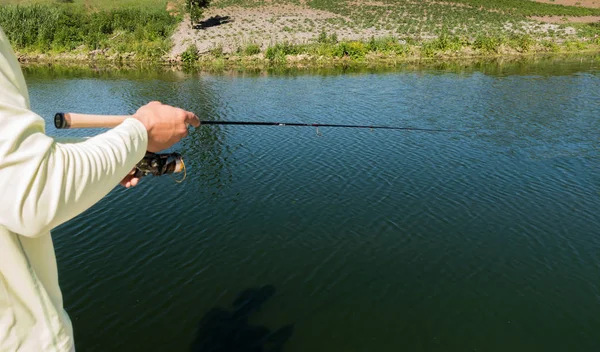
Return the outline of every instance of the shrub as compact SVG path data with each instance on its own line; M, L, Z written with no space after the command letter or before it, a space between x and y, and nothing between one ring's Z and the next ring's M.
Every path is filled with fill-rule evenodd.
M333 51L333 55L337 57L341 57L348 56L354 58L361 58L365 56L367 51L367 45L361 42L355 41L349 42L341 42L335 47Z
M260 51L260 47L256 44L253 43L246 46L243 51L245 55L249 55L247 56L259 54L261 50Z
M279 43L275 45L268 48L265 53L265 57L272 62L280 64L287 62L286 55L293 55L301 53L304 48L287 42L283 43Z
M219 58L224 56L224 50L222 44L220 44L215 46L209 50L209 53L215 57Z
M188 46L188 47L181 55L181 59L183 63L187 64L191 64L197 61L198 61L199 57L198 49L197 49L196 45L192 44Z
M473 43L473 48L478 49L484 52L493 53L497 53L500 47L504 42L504 38L500 37L486 36L481 35L477 37Z
M210 0L186 0L186 8L188 11L190 15L190 20L192 25L196 22L198 22L202 17L202 16L204 9L208 7L210 3Z
M560 51L560 47L553 41L549 40L545 40L541 42L541 45L549 51L553 52L557 52Z
M326 31L322 30L319 35L317 39L318 44L319 43L326 44L334 44L338 43L338 38L336 33L332 33L332 34L328 36Z
M398 45L399 45L397 41L394 37L388 37L380 38L376 39L375 37L371 37L371 38L367 44L368 51L387 52L395 52Z
M522 35L516 35L511 38L514 45L520 52L529 52L535 43L535 42L531 36L526 34Z

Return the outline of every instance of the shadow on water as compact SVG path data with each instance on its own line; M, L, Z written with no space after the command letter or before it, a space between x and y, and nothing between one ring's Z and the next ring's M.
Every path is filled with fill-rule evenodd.
M260 288L250 288L240 292L232 304L233 310L227 310L220 307L216 307L207 312L200 321L196 336L190 350L192 352L274 352L283 351L283 346L292 335L294 328L294 324L289 324L273 332L265 326L255 325L250 325L248 321L251 315L257 312L275 293L275 286L267 285Z

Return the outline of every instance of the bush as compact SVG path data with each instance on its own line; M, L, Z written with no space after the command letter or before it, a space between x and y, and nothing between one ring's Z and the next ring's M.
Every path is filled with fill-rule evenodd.
M283 61L280 59L284 59L288 55L295 55L300 53L302 48L300 46L296 46L287 42L283 42L285 43L280 43L268 48L267 49L265 55L266 58L272 61Z
M199 60L199 55L197 47L193 44L192 44L188 46L188 47L181 55L181 59L183 63L187 64L191 64Z
M500 37L485 36L479 35L475 40L473 44L473 48L478 49L484 52L493 53L497 53L501 45L505 42L504 38Z
M395 49L398 45L397 40L393 37L388 37L380 38L376 39L375 37L371 37L367 45L368 51L385 52L395 52Z
M259 54L261 52L260 47L256 44L250 44L246 46L243 51L245 55L249 55L247 56Z
M209 53L213 56L217 58L220 58L224 56L224 49L222 45L223 44L219 44L209 49Z
M541 42L541 45L549 51L552 52L556 52L560 51L560 47L553 41L549 40L545 40Z
M186 0L186 8L190 14L190 19L192 26L202 18L203 10L209 6L210 2L210 0Z
M348 56L354 58L361 58L365 56L367 51L367 45L361 42L355 41L349 42L342 42L337 45L333 51L333 55L337 57L341 57Z
M337 44L338 42L338 38L336 33L332 33L332 34L328 36L326 31L324 30L322 31L321 31L317 39L318 44L319 43L326 44Z
M513 45L518 51L523 52L529 52L535 43L534 39L529 35L525 34L523 35L516 35L511 38L512 43L514 43Z

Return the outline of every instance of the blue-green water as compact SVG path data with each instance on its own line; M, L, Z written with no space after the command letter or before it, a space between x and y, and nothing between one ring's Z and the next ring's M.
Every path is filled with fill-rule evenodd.
M188 166L188 178L180 185L168 177L146 179L133 190L117 188L95 207L53 231L65 304L74 324L78 351L600 351L600 64L593 58L502 66L492 64L460 69L433 69L335 74L216 75L153 71L114 72L72 71L32 68L26 69L33 109L48 119L47 133L56 136L83 136L100 132L93 130L55 131L50 121L55 111L122 114L134 112L137 107L153 99L195 111L202 119L374 124L462 130L466 133L431 133L349 129L322 129L320 138L313 128L275 127L201 127L173 149L183 154Z

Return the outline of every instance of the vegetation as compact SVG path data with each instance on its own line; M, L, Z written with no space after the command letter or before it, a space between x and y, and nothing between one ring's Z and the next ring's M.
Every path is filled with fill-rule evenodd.
M194 63L198 61L199 57L198 49L195 45L191 45L181 54L181 59L184 64L189 65Z
M94 12L88 12L78 7L36 4L28 6L11 5L0 7L0 24L17 50L24 52L37 52L41 53L70 51L78 49L83 52L95 50L111 50L117 53L133 53L141 59L159 59L170 49L168 37L179 20L166 12L151 9L125 8Z
M531 1L515 0L496 0L492 1L484 0L450 0L454 3L462 3L477 8L482 8L500 11L513 14L517 14L525 16L596 16L600 14L600 9L596 9L580 7L556 5Z
M204 9L208 7L210 3L210 0L186 0L186 8L190 15L190 20L192 26L200 20L202 16Z
M269 5L292 4L315 10L325 11L328 15L321 18L301 18L277 14L267 21L280 27L271 27L255 23L250 30L227 34L232 37L244 37L231 48L223 45L219 38L205 46L201 54L195 45L190 45L179 57L186 65L205 65L210 61L216 66L236 65L240 63L259 62L268 65L308 65L360 63L396 63L401 60L518 55L538 53L562 53L592 51L600 51L600 25L596 23L543 24L532 20L529 16L600 16L600 9L556 5L523 0L438 0L434 1L394 0L360 1L340 0L268 0ZM22 54L40 54L79 53L86 57L92 52L101 52L104 57L129 57L132 52L135 60L159 60L165 57L172 45L169 38L175 27L182 19L181 10L189 10L192 23L198 23L207 4L217 8L236 6L249 8L267 5L265 0L174 0L178 7L177 16L166 11L167 1L143 0L2 0L10 5L0 7L0 23L15 47ZM254 33L269 38L273 28L287 36L284 40L265 42L246 36ZM312 40L294 41L294 34L301 33L315 33ZM253 23L254 19L236 19L234 23L240 22ZM210 30L199 32L209 37Z
M496 34L508 35L518 32L542 36L547 32L541 23L530 20L527 16L600 16L600 9L588 8L541 3L527 0L443 0L439 1L389 0L367 1L333 0L314 0L302 2L312 9L326 11L337 16L323 20L293 21L285 25L291 33L310 31L319 33L325 26L328 31L347 29L354 31L369 29L396 35L402 38L412 38L417 40L428 39L438 36L445 32L461 36L475 37ZM214 0L210 6L224 8L231 6L250 7L264 6L265 2L260 0ZM270 0L271 4L300 4L300 0ZM563 36L566 26L556 24L555 36ZM594 28L594 34L600 34L600 28ZM575 26L591 27L589 24ZM586 29L588 36L590 31Z
M104 11L119 9L143 9L155 11L164 11L167 4L167 0L94 0L0 0L0 4L5 5L19 5L23 6L38 5L50 5L55 6L63 4L68 4L69 7L93 12Z
M256 44L253 43L248 45L244 48L243 54L249 56L259 54L261 51L260 47Z
M560 51L567 52L575 50L584 51L592 49L598 52L598 42L587 43L578 41L566 42L561 45L551 42L536 42L530 35L492 36L479 36L473 39L447 34L443 34L436 38L421 42L401 40L394 37L372 38L368 41L346 41L334 42L325 35L321 35L321 39L327 37L326 41L320 41L314 44L293 45L288 43L280 43L266 49L265 58L274 63L285 63L287 55L300 55L305 54L322 60L335 59L350 59L357 61L368 59L373 61L379 59L384 60L392 58L417 59L438 57L439 58L446 58L472 56L477 57L534 52L541 53L559 52Z

